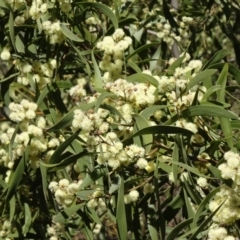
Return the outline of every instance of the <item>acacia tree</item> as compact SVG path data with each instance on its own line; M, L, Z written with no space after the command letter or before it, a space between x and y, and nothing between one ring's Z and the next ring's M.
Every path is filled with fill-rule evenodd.
M238 39L240 10L238 1L194 1L188 0L170 1L143 1L139 0L125 1L46 1L0 0L1 88L0 151L1 226L0 235L1 239L72 239L77 237L84 239L210 239L239 239L240 200L239 195L240 164L239 147L238 87L240 79L239 64L239 44Z

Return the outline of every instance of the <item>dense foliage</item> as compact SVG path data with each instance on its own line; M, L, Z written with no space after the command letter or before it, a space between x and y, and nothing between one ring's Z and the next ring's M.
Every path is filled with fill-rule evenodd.
M231 240L240 238L240 169L239 112L240 46L240 2L236 0L205 0L201 1L187 0L140 0L120 1L42 0L0 0L0 34L1 82L0 157L0 239L134 239L172 240L188 239Z

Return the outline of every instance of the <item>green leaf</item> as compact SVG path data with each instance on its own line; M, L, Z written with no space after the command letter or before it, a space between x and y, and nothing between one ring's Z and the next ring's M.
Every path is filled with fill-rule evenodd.
M104 99L110 97L115 97L115 94L114 94L110 92L104 92L106 93L102 93L98 98L95 105L94 111L97 112Z
M180 67L184 59L185 59L185 55L183 55L183 56L179 58L171 64L172 65L168 67L167 72L168 74L172 75L177 67Z
M97 165L92 172L88 174L81 184L79 188L82 189L87 187L100 178L104 176L105 176L107 171L105 166L101 165Z
M15 44L17 52L21 53L25 53L25 47L23 43L21 38L23 37L19 34L16 36Z
M72 31L70 31L66 24L62 23L60 26L62 32L65 37L66 37L73 41L79 42L83 42L84 40L79 38L79 37L75 35Z
M178 162L179 160L179 149L176 142L174 144L172 156L174 162ZM172 168L174 183L177 183L178 167L178 165L176 164L172 164Z
M155 113L155 111L169 107L166 105L153 105L151 106L150 106L141 111L140 115L146 119L147 119Z
M159 60L160 58L161 60L161 46L159 46L156 51L153 55L151 61L149 63L149 70L152 71L156 68L157 68Z
M195 214L193 222L193 226L196 227L197 227L197 225L198 221L202 214L202 213L205 209L207 205L208 203L209 205L210 200L214 197L216 193L220 191L221 187L217 187L219 188L216 188L207 195L201 203L198 208L196 213Z
M155 227L150 224L148 224L148 228L151 238L151 240L158 240L159 239L158 234L158 233Z
M29 231L29 227L30 229L32 219L31 212L29 205L26 203L24 203L24 210L25 220L24 224L22 228L22 232L25 237L26 237L26 236Z
M9 220L11 223L15 215L16 205L16 201L15 196L12 196L11 200L9 202L10 207L9 212Z
M53 217L53 221L61 223L65 223L65 220L69 218L73 215L77 213L77 211L84 207L85 205L85 203L80 203L82 204L78 204L67 208L58 213L57 215Z
M221 85L217 85L210 87L203 96L201 100L201 102L203 102L207 100L209 96L210 96L215 92L221 89Z
M47 192L48 187L47 178L47 170L45 166L41 164L42 162L43 161L38 162L40 163L39 165L40 169L42 184L42 189L45 200L47 200L48 196L48 190Z
M110 19L111 20L114 27L116 30L118 27L118 21L115 15L111 9L107 6L101 3L95 2L81 2L79 4L87 6L85 7L90 7L100 10L105 16L106 14L107 19Z
M49 170L49 172L53 172L63 169L68 166L72 163L74 163L79 159L86 155L91 154L87 152L89 151L84 150L84 151L73 155L69 157L64 159L60 162L58 164L54 164L55 166L53 167L52 165L53 168ZM50 166L49 166L50 168L52 167Z
M20 161L14 173L10 176L10 180L9 185L7 189L7 193L5 201L7 202L11 200L12 196L16 193L16 190L22 178L22 176L24 172L26 160L26 156L24 155Z
M207 78L208 77L212 76L215 72L216 73L217 70L213 69L209 69L211 70L206 70L197 74L189 83L184 91L187 91Z
M127 77L126 80L129 82L146 83L149 83L157 88L158 84L158 82L153 76L143 73L135 73L137 74L133 74Z
M188 136L192 135L193 133L190 131L186 129L178 127L172 126L161 126L157 125L159 126L151 126L140 130L131 136L126 139L123 140L123 144L124 143L128 141L136 136L139 136L149 134L182 134Z
M92 60L94 69L94 74L93 79L94 83L94 87L101 88L103 87L103 83L101 73L99 69L98 65L95 59L93 51L92 52L91 56Z
M211 172L214 176L215 178L220 179L221 179L221 171L217 168L211 165L207 165L207 167Z
M12 161L13 161L12 156L13 158L13 151L12 153L13 149L13 146L16 135L18 133L19 127L19 123L15 128L14 132L11 137L11 138L8 148L9 159Z
M219 51L204 65L203 70L208 68L214 64L219 62L220 61L225 57L230 54L232 54L227 50L223 49Z
M65 150L78 135L80 133L81 129L78 130L68 138L59 146L57 148L54 152L49 161L50 164L53 164L58 162L61 155Z
M15 51L16 51L15 40L15 36L14 23L14 19L12 9L9 13L9 21L8 23L9 33L12 45Z
M137 64L132 61L128 60L127 62L127 66L131 68L137 73L141 73L142 71L138 66Z
M221 72L216 83L216 85L219 85L223 87L215 93L217 93L217 101L221 102L225 102L225 90L227 81L228 71L228 64L225 64L224 67Z
M135 123L137 127L138 131L146 128L150 126L149 125L147 121L144 117L140 116L141 115L134 114L133 116L136 122ZM151 149L152 144L153 142L153 138L152 134L148 134L150 135L144 135L142 136L143 148L144 146L147 154Z
M103 103L100 107L104 109L108 110L112 113L118 116L126 122L126 121L123 117L122 115L117 109L110 105L104 104Z
M190 187L186 181L184 183L183 193L184 192L185 205L187 209L187 214L188 218L192 219L193 217L194 219L194 211L190 201L190 199L193 199L194 201L194 195L195 197L194 191L195 189L190 188ZM192 226L191 229L193 228ZM189 194L189 198L188 196Z
M221 86L221 89L216 92L217 94L217 101L221 102L225 102L225 91L227 81L228 71L228 64L225 64L223 69L218 79L216 84ZM232 132L230 120L227 118L221 118L223 117L219 118L220 122L220 125L224 135L227 143L231 150L233 147L233 134Z
M117 207L116 212L116 220L118 232L118 239L120 240L124 240L128 239L127 230L127 225L125 208L124 195L124 180L122 176L120 182L120 187L118 191Z
M183 116L187 117L202 116L212 116L228 118L234 119L238 119L238 116L231 112L222 108L222 107L211 105L210 106L204 105L198 105L196 106L192 106L182 112Z
M120 187L121 182L121 178L118 174L117 176L113 178L109 189L109 194L111 194L118 190Z
M176 226L173 229L168 235L166 239L167 240L172 240L177 238L175 237L179 237L179 235L184 229L185 228L187 227L192 223L193 219L194 218L190 218L186 220L181 222Z
M159 45L159 42L153 42L148 44L147 44L140 47L126 57L126 60L130 59L131 57L149 48L156 45Z
M216 210L210 214L208 218L204 220L200 226L199 226L195 232L188 240L195 240L197 235L206 227L207 227L209 222L212 221L213 216L217 213L217 211L221 208L225 201L224 202L220 204L218 208L216 208Z
M228 63L229 68L228 70L229 72L237 83L240 85L240 71L237 67L232 64ZM208 67L208 68L221 70L224 67L225 63L217 63L215 64L214 64Z

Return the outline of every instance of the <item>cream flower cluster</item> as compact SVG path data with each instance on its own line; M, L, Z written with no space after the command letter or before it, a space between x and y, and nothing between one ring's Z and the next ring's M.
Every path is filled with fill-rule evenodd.
M25 119L31 120L35 118L36 116L36 111L38 107L36 103L31 102L25 99L23 99L19 104L17 103L12 102L9 104L9 108L10 112L9 117L12 121L16 122L20 122L24 120Z
M229 225L234 223L235 221L240 219L240 198L237 192L235 191L231 188L225 185L224 184L221 188L220 192L219 192L215 195L213 200L210 201L209 206L210 211L214 211L215 210L223 203L221 207L213 217L213 221L220 224L225 224Z
M72 126L74 130L81 128L83 132L87 132L85 133L87 134L92 131L97 129L98 130L102 133L106 133L108 131L109 127L109 125L105 120L109 113L109 111L104 109L99 108L97 112L95 112L92 110L86 111L88 112L84 112L80 109L78 109L74 110L74 118L73 116Z
M221 172L221 174L222 178L227 179L232 179L236 185L240 186L240 158L239 154L229 151L224 154L224 158L226 161L226 163L223 163L218 167Z
M11 54L9 48L6 47L2 49L0 57L3 61L7 61L11 58Z
M12 231L12 225L10 221L7 220L6 219L0 227L0 237L5 239L9 239L10 240L10 238L6 238L8 234Z
M57 44L55 43L61 44L64 40L65 39L63 34L62 33L61 29L60 22L59 20L55 22L52 22L48 20L47 20L42 23L42 28L44 31L46 35L49 39L50 44Z
M221 204L223 203L222 207L220 208L218 212L214 215L213 220L218 223L223 224L231 224L240 219L240 199L239 195L240 183L240 155L231 151L229 151L224 154L224 158L226 162L219 165L219 169L221 173L222 178L227 179L232 179L233 181L232 187L227 186L225 185L221 186L221 190L215 195L213 200L210 202L209 207L210 210L213 211Z
M40 18L43 13L47 12L48 8L47 3L43 3L43 1L41 0L35 0L31 2L33 3L32 4L29 10L29 14L33 20L36 20Z
M174 42L174 40L179 41L181 40L181 37L176 35L172 30L171 32L171 25L164 19L163 21L155 23L158 32L157 33L157 37L161 39L167 43L169 44L173 44Z
M139 198L139 192L136 190L131 190L128 194L124 195L124 200L125 204L130 204L128 203L136 202Z
M144 157L145 153L145 149L136 145L132 145L126 146L124 149L123 145L117 136L114 132L111 132L106 134L105 138L103 138L103 143L99 144L97 147L98 156L97 159L98 164L103 164L106 162L111 168L115 169L119 167L121 165L127 165L135 161ZM148 162L145 166L145 169L148 165Z
M63 178L58 182L54 181L50 182L49 186L47 187L49 188L52 193L53 191L56 200L59 205L60 206L65 207L63 208L70 206L73 201L75 197L75 195L79 189L80 184L81 186L82 180L77 181L79 182L74 182L70 183L69 180Z
M69 93L70 96L74 99L75 99L75 102L79 103L81 98L84 96L86 96L86 89L85 91L84 87L86 84L86 79L84 78L81 78L77 79L77 85L74 86L70 88Z
M106 84L105 87L107 90L112 92L117 96L124 100L124 101L132 103L134 107L139 108L140 108L153 105L156 100L155 93L156 89L153 85L149 85L145 83L132 83L120 78L115 81L115 82Z
M60 234L63 230L63 228L62 224L53 221L52 225L47 225L47 233L49 237L49 240L57 240L61 239L59 237L59 232Z
M194 133L197 133L198 132L198 128L197 125L191 122L187 122L187 120L185 119L181 119L177 121L176 120L176 125L177 127L181 127L191 131Z
M124 64L123 57L124 59L124 53L132 43L132 39L130 37L126 36L125 35L124 31L121 29L116 29L113 35L104 37L103 40L97 43L96 47L104 52L102 60L99 64L100 69L104 71L105 71L105 73L103 77L103 81L106 82L112 81L116 79L121 77L123 64Z
M57 62L56 59L49 59L47 62L43 63L36 61L34 61L31 65L18 59L19 60L14 61L14 63L20 74L19 74L17 79L18 83L23 84L21 85L27 86L30 84L29 75L29 73L33 73L32 78L33 82L38 84L39 88L45 87L44 86L48 83L50 83L52 77L57 66ZM16 97L14 93L11 93L11 97L15 99L17 99L17 95Z
M210 231L208 233L208 240L235 240L236 238L230 235L228 235L227 229L223 227L217 227L210 229Z

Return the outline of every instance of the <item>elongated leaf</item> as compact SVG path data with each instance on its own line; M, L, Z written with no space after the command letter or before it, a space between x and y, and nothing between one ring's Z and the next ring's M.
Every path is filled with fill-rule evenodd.
M157 67L159 60L160 58L161 60L161 46L159 46L154 54L153 53L152 59L149 64L149 70L152 71Z
M40 167L39 165L41 174L42 185L42 188L45 200L47 201L48 196L48 192L47 190L48 186L47 179L47 171L46 167L41 164L42 162L41 160L40 163Z
M78 107L72 109L66 114L53 126L46 130L50 132L53 131L57 131L61 129L63 129L67 127L71 126L73 118L74 112L74 110L79 109L86 111L94 107L95 103L96 102L92 102L87 104L82 104Z
M82 189L87 187L97 180L105 175L106 175L107 171L106 172L106 167L101 165L99 165L95 167L93 172L89 173L83 181L80 186L79 189Z
M12 222L13 219L15 214L16 206L16 201L15 196L12 196L11 200L9 202L10 208L9 212L10 211L9 217L9 221Z
M16 192L16 190L22 178L23 172L24 174L25 164L25 157L23 156L18 165L15 171L10 178L10 182L7 190L6 201L6 202L10 201L10 200L12 197Z
M62 32L65 36L66 37L73 41L79 42L83 42L84 40L79 38L78 36L77 36L71 31L69 29L66 25L67 24L61 24L61 25L60 27Z
M156 45L159 45L159 42L152 42L152 43L144 45L135 50L133 53L129 54L126 58L126 60L130 59L131 57L149 48Z
M13 74L12 74L9 76L1 80L0 79L0 83L4 82L19 75L21 73L15 73Z
M10 161L13 161L12 157L13 155L13 151L12 153L13 149L13 146L15 138L19 129L19 124L18 124L15 129L14 133L12 134L10 142L8 148L9 146L8 150L9 156Z
M192 206L190 202L190 199L192 199L194 200L195 193L194 195L193 190L194 190L196 189L192 189L188 186L187 182L184 182L184 188L183 190L184 194L185 204L187 211L188 218L194 218L194 211ZM190 228L192 229L193 227L191 226ZM189 198L188 196L189 194Z
M29 227L30 229L32 219L31 212L29 205L26 203L24 203L24 210L25 220L24 224L22 228L22 232L25 237L26 235L29 231Z
M207 227L209 222L211 221L213 217L222 206L224 203L224 202L220 204L218 208L216 208L216 210L210 214L208 218L204 220L202 224L198 227L194 234L188 239L190 240L195 240L197 235L206 227Z
M221 89L221 85L216 85L211 87L207 90L207 91L203 96L201 100L202 101L206 101L207 100L209 96L212 96L210 95L217 91Z
M145 128L139 131L128 138L124 140L123 141L123 142L127 142L128 141L136 136L139 136L149 134L182 134L188 136L192 135L193 133L190 131L186 129L178 127L172 126L152 126Z
M104 92L106 93L102 93L98 98L96 102L95 108L94 111L97 112L104 99L109 97L113 97L116 95L110 92Z
M128 60L127 62L127 66L132 68L136 73L141 73L142 72L140 68L139 68L137 64L132 61Z
M185 57L186 56L183 56L179 58L171 64L172 65L168 67L167 71L169 75L172 75L177 67L180 67Z
M190 218L180 223L176 226L173 229L168 235L166 239L167 240L171 240L176 239L177 236L183 231L185 227L189 226L193 221L193 218Z
M143 73L138 73L131 75L125 79L130 82L146 83L149 83L156 87L158 86L158 82L155 78L150 75Z
M86 151L82 151L84 152L81 152L77 154L71 156L65 159L64 159L53 167L49 172L53 172L57 171L66 167L72 163L75 163L77 159L78 159L84 156L90 154Z
M79 210L85 206L85 203L80 203L82 204L78 204L65 209L57 214L57 215L53 217L53 220L57 222L64 223L66 219L70 218L73 215Z
M225 64L223 69L218 79L216 84L219 85L221 85L221 89L216 92L217 94L217 101L221 102L225 102L225 91L227 81L228 71L228 64ZM233 134L232 132L230 120L227 118L219 118L221 127L222 130L229 147L230 147L231 150L233 147Z
M115 15L109 7L101 3L95 2L81 2L78 4L85 5L87 7L91 7L97 9L102 12L102 13L106 15L107 18L111 20L114 27L116 30L118 27L118 21Z
M238 116L231 112L222 108L223 107L216 106L210 105L212 106L202 105L198 105L196 106L192 106L182 112L183 116L187 117L200 116L212 116L228 118L233 119L238 119Z
M222 88L216 92L217 94L217 101L221 102L225 102L225 90L227 81L228 71L228 64L225 64L220 74L216 83L216 85L220 85Z
M139 115L134 115L134 117L136 121L136 125L138 130L141 130L146 128L150 126L149 125L146 119L143 117ZM142 136L143 144L144 148L145 146L146 153L148 153L151 149L152 144L153 142L153 138L152 134L148 134L150 135L144 135Z
M9 21L8 23L9 33L11 41L12 44L15 51L16 51L15 40L15 36L14 23L14 19L12 9L9 13Z
M172 153L173 160L174 162L178 162L179 160L179 151L176 141L173 148L173 155ZM173 174L174 183L177 183L178 167L178 165L177 164L173 164L172 166L172 170Z
M216 188L207 195L201 203L198 208L193 221L193 226L196 227L197 227L197 225L198 221L201 216L202 213L205 209L207 204L209 204L210 200L214 197L216 193L220 191L220 187L219 187L217 188Z
M155 113L155 111L169 107L166 105L152 105L154 106L150 106L144 109L140 114L140 115L146 119L147 119Z
M122 115L117 109L110 105L104 104L103 103L100 107L104 109L108 110L112 113L113 113L118 116L123 120L126 122L126 121L123 117Z
M210 70L206 70L197 74L189 83L187 86L188 87L184 90L187 91L204 80L208 77L212 76L215 72L216 73L217 70L213 69L208 69Z
M125 208L124 197L124 180L121 176L120 187L118 191L117 207L116 212L116 220L118 232L118 239L120 240L124 240L128 239L127 232L127 225Z
M204 65L203 70L208 68L214 64L219 62L225 57L231 53L227 50L223 49L221 50L214 55L208 62Z
M98 65L95 59L95 57L93 51L92 52L91 56L92 60L94 69L94 74L93 78L94 82L94 87L101 88L103 87L103 83L101 73L99 69Z
M150 224L148 224L148 228L151 238L151 240L158 240L159 239L158 234L158 233L155 227Z
M80 133L81 129L78 130L67 139L59 146L57 148L54 152L49 161L50 164L53 164L58 162L61 155L64 151L78 135Z

